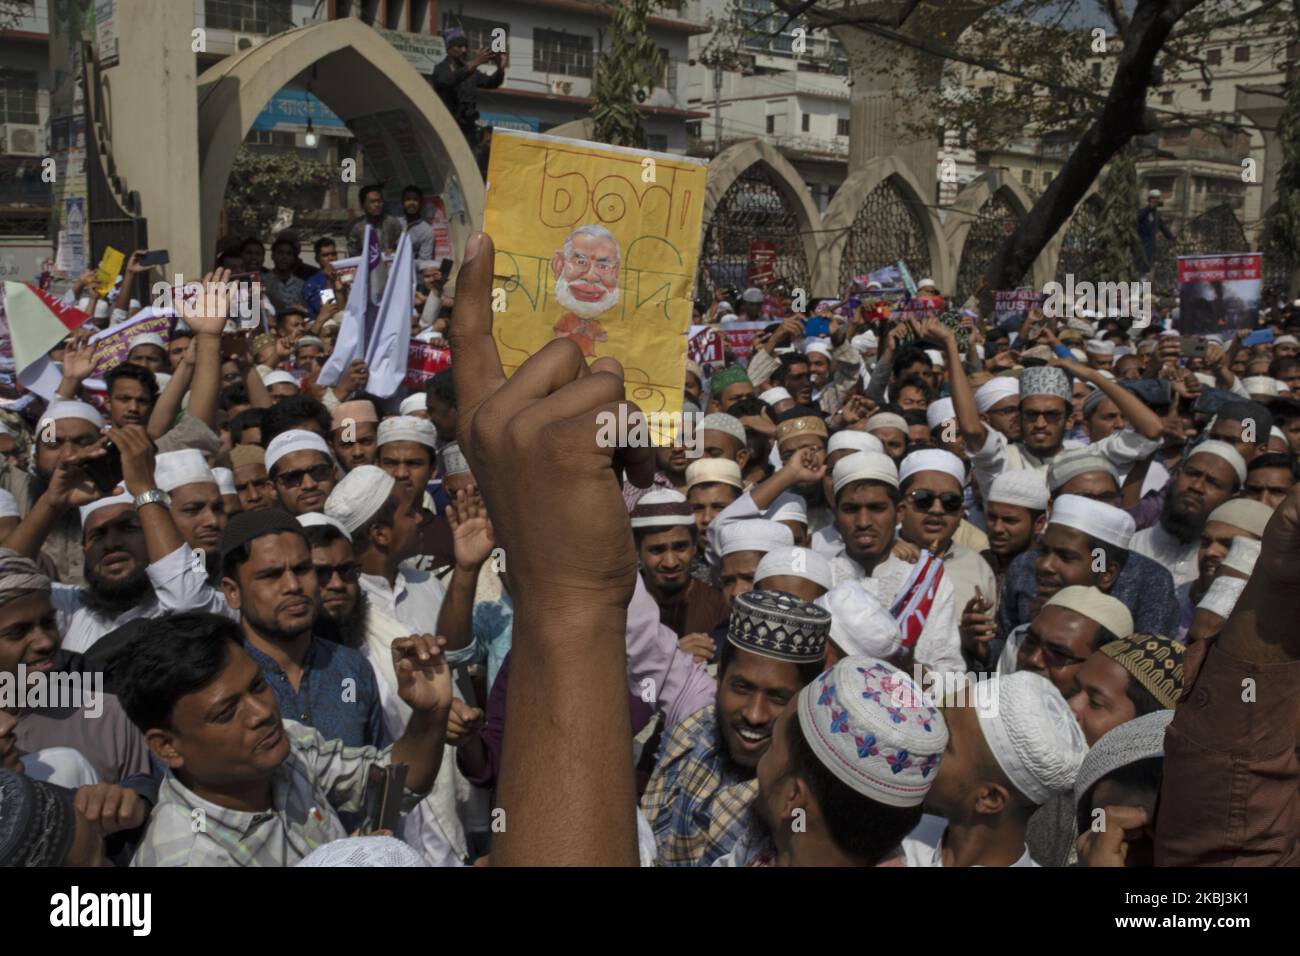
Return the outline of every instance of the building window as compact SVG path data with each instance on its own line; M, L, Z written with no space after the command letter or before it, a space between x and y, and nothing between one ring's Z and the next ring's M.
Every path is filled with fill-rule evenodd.
M37 72L9 69L0 69L0 123L12 123L35 124L39 122L37 107Z
M1042 183L1044 187L1048 186L1051 182L1054 174L1050 171L1044 171L1042 177Z
M499 29L503 31L501 35L509 38L508 23L488 19L465 16L444 12L442 16L442 31L457 26L466 34L470 55L480 48L492 48L494 30Z
M1033 175L1032 170L1026 168L1021 170L1021 175L1022 183L1026 186L1032 186Z
M1172 105L1174 97L1173 91L1163 91L1160 95L1160 100L1162 105Z
M1237 46L1234 50L1234 62L1241 63L1248 62L1250 57L1250 47L1247 45Z
M647 133L647 147L651 150L661 152L666 152L668 148L668 138L666 134L657 134Z
M589 37L543 29L534 29L533 69L540 73L553 73L590 78L593 74L593 40Z
M224 29L239 33L268 34L280 32L294 25L291 19L291 0L204 0L205 26L210 29Z
M837 136L850 136L850 120L846 118L837 118Z
M677 87L677 61L671 58L669 50L665 48L658 48L663 64L663 68L657 80L657 85L674 95Z
M766 134L775 134L775 115L770 114L766 116Z
M1222 51L1216 48L1206 51L1206 63L1211 66L1217 66L1221 64L1222 60Z
M258 146L283 147L296 147L296 137L294 133L274 130L251 130L246 141L249 145Z
M1200 90L1200 100L1203 102L1208 102L1211 98L1211 87L1207 87Z
M802 132L806 133L810 132L810 114L804 112L801 116L801 128Z

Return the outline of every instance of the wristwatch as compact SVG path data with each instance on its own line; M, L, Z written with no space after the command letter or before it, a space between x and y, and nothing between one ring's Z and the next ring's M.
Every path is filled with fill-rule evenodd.
M145 505L157 503L166 508L170 508L171 500L169 495L160 489L153 488L133 498L133 504L137 511L141 509Z

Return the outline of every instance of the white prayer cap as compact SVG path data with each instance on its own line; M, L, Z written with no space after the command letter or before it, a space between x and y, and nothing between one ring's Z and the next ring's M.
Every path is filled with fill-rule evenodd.
M1006 398L1014 396L1018 398L1020 393L1020 384L1017 378L1006 376L997 376L986 382L977 389L974 396L978 411L982 414L987 413L991 407Z
M1161 190L1152 188L1148 193L1148 198L1162 198L1162 194Z
M1194 447L1188 457L1189 458L1202 454L1210 454L1221 458L1232 466L1237 476L1239 484L1244 483L1247 475L1247 468L1244 460L1239 453L1232 445L1222 441L1212 439L1202 442Z
M853 337L850 341L851 346L859 352L875 351L878 347L878 339L874 332L868 331Z
M135 497L128 492L123 493L102 498L83 506L79 508L82 528L84 530L88 517L102 508L124 504L133 506Z
M300 867L422 867L429 865L409 844L390 836L362 836L343 838L319 846L294 865Z
M288 384L297 386L297 381L291 373L281 370L274 370L262 377L263 383L268 389L275 385L282 384Z
M1124 550L1129 550L1135 529L1134 519L1120 508L1078 495L1061 495L1053 502L1049 524L1055 524L1074 529Z
M717 302L715 309L715 314L728 313L734 313L734 308L730 302L725 300Z
M909 428L908 424L904 418L896 413L886 412L880 412L868 419L865 426L868 433L881 428L887 428L898 429L907 435Z
M169 492L188 484L203 483L216 484L216 478L200 450L192 448L187 448L176 451L161 453L155 459L155 482L162 491Z
M155 346L165 351L167 347L165 340L159 335L155 333L143 333L130 338L128 342L128 354L138 346L147 345Z
M1086 362L1086 355L1084 351L1078 348L1071 347L1069 351L1072 357L1077 361L1082 362Z
M233 470L228 468L214 467L211 470L220 491L221 495L238 495L234 480Z
M928 406L926 412L927 424L930 429L934 429L944 422L957 418L952 397L945 397L932 402Z
M1300 344L1300 340L1295 336L1287 334L1277 337L1274 342L1274 345L1283 344Z
M965 481L965 464L955 455L943 449L922 449L910 453L903 458L898 469L898 478L900 486L912 476L923 471L934 471L951 475L962 486Z
M1127 346L1117 346L1114 351L1114 357L1117 359L1126 355L1133 354L1134 350Z
M739 465L730 459L720 458L702 458L690 464L685 472L688 491L696 485L707 483L724 483L742 490L745 486Z
M1210 387L1214 387L1216 382L1215 378L1210 374L1203 372L1194 372L1194 376L1203 386Z
M399 406L399 413L402 415L409 415L414 411L427 409L427 393L422 391L409 396L402 401Z
M831 348L824 340L814 339L805 343L803 350L805 355L815 352L822 354L830 358L832 354Z
M808 522L807 508L805 500L799 495L789 491L783 491L773 502L765 512L764 517L770 520L779 522L792 521L800 523L806 526Z
M1076 449L1068 449L1057 454L1049 466L1047 478L1050 490L1054 493L1070 481L1078 476L1095 472L1104 472L1119 480L1118 473L1113 464L1098 450L1090 446Z
M756 586L764 579L777 576L791 576L803 578L828 591L832 585L832 575L829 561L822 555L810 549L797 547L783 547L767 552L757 566L753 580Z
M1055 793L1071 791L1088 747L1081 728L1065 699L1048 679L1028 670L996 676L978 690L977 716L983 736L1000 768L1015 788L1036 805L1042 805Z
M1260 501L1256 501L1244 498L1233 498L1223 503L1209 513L1208 521L1221 522L1240 529L1261 538L1266 527L1275 510Z
M36 430L38 440L47 423L63 419L78 419L86 421L98 428L103 428L105 424L103 417L94 407L85 402L74 400L56 400L50 404L38 424Z
M1263 395L1275 398L1280 392L1277 380L1269 376L1249 376L1242 379L1243 386L1250 395Z
M758 304L763 302L763 294L761 290L755 287L749 287L742 292L741 299L745 303Z
M946 363L945 362L943 353L934 349L927 349L925 350L926 355L930 358L933 365L941 367L945 367Z
M901 636L897 623L885 607L857 581L844 581L813 602L831 613L830 638L845 655L861 655L881 659L891 658L901 648Z
M1092 339L1085 342L1085 353L1103 356L1113 356L1115 352L1115 344L1107 340Z
M439 453L439 467L444 478L467 473L471 471L468 461L457 442L448 442Z
M874 436L864 431L850 430L842 430L833 434L829 439L827 447L827 455L843 450L850 449L854 451L869 451L883 453L884 449L883 444Z
M777 548L793 546L793 533L786 525L770 520L758 518L750 518L730 522L719 530L719 555L723 557L733 553L744 551L759 551L765 553Z
M990 503L1001 503L1026 508L1032 511L1045 511L1050 501L1049 491L1044 479L1031 469L1015 469L1001 472L990 484L986 499Z
M1095 622L1118 638L1128 637L1134 633L1134 624L1131 612L1124 603L1092 586L1071 585L1058 590L1043 606L1057 606L1077 613Z
M917 285L918 290L929 287L937 290L937 285L932 278L927 277L921 279Z
M165 389L172 377L171 373L161 372L155 372L154 374L157 386L160 392Z
M405 415L385 419L379 423L376 440L376 448L392 442L405 441L420 443L432 450L436 450L437 431L433 423L428 420Z
M703 418L699 426L701 430L715 430L724 432L734 438L743 448L746 444L747 440L744 426L737 417L724 413L710 413Z
M265 463L268 473L273 469L278 460L289 454L307 450L317 451L328 458L332 458L330 451L323 438L314 432L301 429L292 429L279 434L268 444L265 454Z
M1158 336L1160 338L1181 338L1181 331L1176 329L1165 329L1160 332Z
M782 387L775 387L766 390L759 395L760 400L770 406L785 400L793 400L793 397L789 391Z
M0 489L0 518L18 517L22 517L16 498L11 493L4 489Z
M837 497L840 491L849 484L860 481L871 480L883 482L897 488L899 485L898 472L893 460L882 452L856 452L841 459L833 468L833 495Z
M1229 617L1248 582L1246 578L1220 575L1214 578L1202 599L1197 603L1197 608L1207 610L1225 619Z
M351 542L352 536L348 529L337 519L328 515L318 512L309 512L295 516L302 527L327 526L335 528Z
M364 526L385 506L396 483L393 477L374 465L359 465L338 482L330 493L325 504L325 514L339 521L351 535Z
M110 312L110 307L107 299L101 299L96 302L93 318L98 319L104 319L108 317Z

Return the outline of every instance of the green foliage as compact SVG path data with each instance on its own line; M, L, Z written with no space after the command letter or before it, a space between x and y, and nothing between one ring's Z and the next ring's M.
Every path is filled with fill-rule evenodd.
M1137 228L1138 198L1138 180L1136 166L1136 147L1132 143L1116 154L1103 175L1099 188L1103 204L1098 227L1097 242L1100 253L1095 272L1107 282L1130 282L1138 279L1138 263L1146 261Z
M241 235L257 234L267 241L271 238L268 232L275 219L279 206L297 209L319 208L322 190L331 182L331 167L326 163L303 158L295 153L268 153L251 150L245 146L236 155L226 190L226 204L232 223Z
M649 95L664 72L665 66L662 56L649 34L646 21L661 4L659 0L604 0L612 13L609 51L596 62L593 84L595 140L613 145L646 148L647 140L638 106L637 91Z
M1268 213L1262 238L1262 247L1266 255L1282 263L1293 273L1300 268L1300 78L1289 83L1284 109L1277 125L1283 162L1278 174L1276 203ZM1296 278L1293 274L1291 282L1294 295Z

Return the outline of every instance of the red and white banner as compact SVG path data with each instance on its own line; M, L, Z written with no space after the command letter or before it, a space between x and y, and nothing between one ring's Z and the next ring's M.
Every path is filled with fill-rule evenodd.
M1228 255L1189 256L1178 257L1178 283L1193 282L1220 282L1246 280L1262 280L1263 268L1263 253L1243 253Z
M922 549L921 556L890 609L890 613L898 623L902 638L902 648L913 649L920 636L934 601L944 570L942 559L930 551Z

